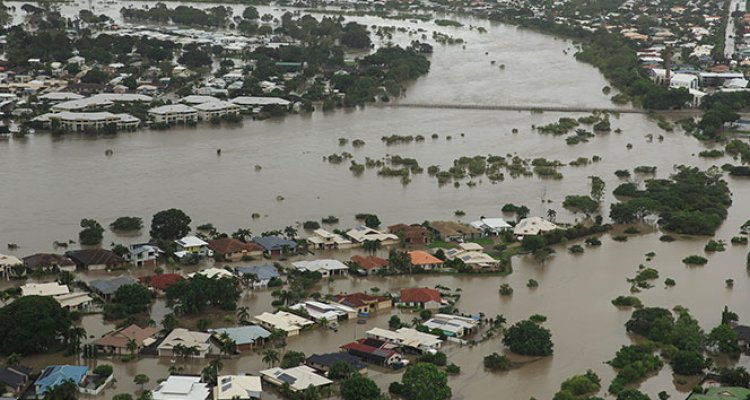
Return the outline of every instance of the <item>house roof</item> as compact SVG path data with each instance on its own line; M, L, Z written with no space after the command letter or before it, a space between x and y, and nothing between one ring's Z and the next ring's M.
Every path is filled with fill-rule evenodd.
M52 266L67 267L76 265L71 259L63 255L51 253L38 253L22 258L25 266L32 269L47 268Z
M110 333L96 340L94 344L101 346L113 347L122 349L127 348L127 345L130 340L134 340L138 346L148 345L153 343L154 337L159 331L159 329L151 327L142 328L137 325L133 324L132 325Z
M246 243L230 237L227 237L215 240L208 243L208 248L219 254L226 254L242 252L262 252L263 248L257 244L252 242Z
M255 275L257 279L261 281L268 280L280 277L277 269L274 265L268 264L263 265L249 266L237 267L235 270L238 275L245 275L250 274Z
M398 236L394 234L387 233L368 227L364 225L361 225L346 232L346 234L353 240L361 243L367 241L377 241L398 240Z
M302 317L283 311L279 311L274 314L265 312L253 318L260 323L264 323L276 329L279 329L287 332L301 329L302 327L314 324L314 322Z
M434 230L438 232L443 236L462 236L468 234L474 234L481 233L476 228L453 221L433 221L429 223L429 227Z
M358 307L389 300L383 296L374 296L363 293L353 293L345 295L334 296L334 300L339 303L345 305L352 307Z
M316 387L328 385L334 382L316 373L315 370L307 366L302 365L297 367L285 369L279 368L278 367L260 371L261 375L274 382L288 383L294 390L305 390L311 385Z
M206 269L189 274L188 277L191 278L197 275L201 275L206 277L210 279L215 278L219 279L222 278L234 278L233 274L227 270L222 268L211 267Z
M285 106L290 104L289 101L282 98L274 97L268 97L246 96L239 96L228 101L243 106L255 106L274 105L278 105Z
M0 383L4 384L13 388L17 388L22 384L28 379L28 375L31 373L32 369L21 365L16 365L6 368L0 369Z
M207 384L200 382L201 376L184 376L170 375L167 380L159 384L152 392L152 396L153 400L204 400L210 397L210 392Z
M415 225L398 224L388 227L389 231L394 234L401 235L410 241L423 240L429 233L427 229L420 225Z
M275 251L282 250L283 247L286 246L291 250L296 249L297 243L293 241L289 240L276 236L262 236L258 237L254 237L252 242L254 242L262 247L267 251Z
M424 251L420 250L415 250L408 253L410 257L412 265L428 265L441 264L444 262L436 257Z
M200 350L206 350L210 347L209 340L212 335L208 333L191 331L183 328L176 328L166 337L158 347L160 349L170 349L179 344L188 347L196 347Z
M210 332L214 333L217 337L225 333L227 334L230 339L234 341L237 345L250 344L254 344L258 339L270 337L271 333L267 330L257 325L248 325L244 326L214 329Z
M70 292L68 286L60 284L56 282L50 282L48 283L28 283L22 286L21 289L22 296L53 296L69 294Z
M498 231L511 228L511 225L506 222L503 218L481 218L480 220L474 221L469 224L476 229L482 230L489 229L487 230Z
M111 295L115 293L120 287L134 284L138 284L138 281L134 278L130 276L122 276L104 280L94 280L89 283L89 287L102 294L107 295Z
M23 263L21 260L14 256L0 254L0 266L9 266L22 265Z
M323 259L319 260L306 261L306 260L294 262L292 264L295 268L301 271L309 271L314 272L323 270L327 271L348 270L348 267L340 261L332 259Z
M370 270L386 267L389 265L389 261L385 259L373 255L363 256L359 255L355 255L351 257L351 261L354 262L362 268L369 271Z
M400 290L400 298L401 302L408 303L426 303L432 301L440 303L441 301L441 296L438 290L427 288L405 288Z
M194 108L184 104L172 104L170 105L165 105L152 108L148 110L149 113L154 114L162 115L167 114L189 114L196 113L196 110Z
M180 103L193 104L200 104L215 101L221 101L217 98L212 96L198 95L189 95L180 99Z
M309 364L313 364L320 365L324 367L330 367L337 362L342 362L352 367L355 371L363 369L367 367L361 363L360 359L348 353L340 352L333 352L335 353L318 354L314 354L308 357L305 361Z
M66 252L65 255L72 259L75 262L84 266L106 264L106 265L121 264L126 261L111 251L104 249L84 249L82 250L75 250Z
M530 218L525 218L518 222L518 223L514 228L514 234L517 235L537 235L537 234L554 230L558 228L556 225L540 217L528 217Z
M175 243L184 248L191 247L200 247L208 245L208 243L194 235L190 235L174 241Z
M35 382L37 396L43 395L48 388L55 387L65 381L72 380L77 386L81 382L88 372L88 367L84 366L58 365L53 365L45 368Z
M166 290L169 286L177 282L183 278L178 274L161 274L159 275L155 275L150 278L150 286L158 290L162 290L162 291Z
M398 354L395 350L387 348L387 343L381 340L370 338L363 339L358 339L357 341L345 344L339 347L342 348L340 349L373 355L381 358L385 361Z
M737 325L733 327L733 329L737 334L738 335L738 339L741 340L750 342L750 326L741 325Z
M262 391L261 377L257 376L241 375L222 375L217 378L216 392L214 398L216 400L222 400L259 398Z

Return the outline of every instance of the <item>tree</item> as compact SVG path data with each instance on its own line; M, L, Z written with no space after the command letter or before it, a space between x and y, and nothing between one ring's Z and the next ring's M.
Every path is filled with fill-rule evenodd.
M145 374L137 374L134 378L134 383L140 385L140 390L143 391L144 389L144 385L147 384L150 380L149 376Z
M77 383L73 382L73 380L69 379L57 384L53 386L49 386L44 393L43 400L77 400L78 388Z
M169 286L166 291L167 300L172 304L176 306L180 313L195 314L202 312L207 307L215 307L227 311L236 309L236 304L242 292L239 281L235 278L226 277L218 278L211 278L201 275L196 275L189 279L179 281Z
M563 202L563 207L575 213L584 213L587 217L599 210L599 203L591 197L584 195L570 195L566 196Z
M140 230L143 226L143 222L141 218L135 217L123 216L125 217L120 217L110 224L110 228L117 231L123 231L123 232Z
M620 392L617 396L616 400L651 400L649 396L635 389L627 389Z
M515 353L530 356L549 356L553 354L553 344L551 340L551 334L549 330L529 320L525 320L517 323L507 329L503 338L503 344Z
M181 210L173 208L167 210L161 211L155 214L152 219L150 234L152 238L159 240L170 241L178 239L187 235L190 231L191 218Z
M83 228L79 233L79 242L83 245L97 245L102 242L104 229L96 220L90 219L82 219L79 226Z
M370 254L374 254L382 247L382 243L380 241L376 240L365 240L362 245L362 249L366 252Z
M288 226L284 228L284 233L288 240L294 240L298 234L297 229L296 229L292 226Z
M138 345L135 339L131 339L126 343L126 347L128 351L129 351L131 355L134 355L138 348Z
M452 392L447 383L447 374L439 370L435 365L426 363L419 363L408 366L402 377L400 390L403 397L408 400L449 400L452 396Z
M631 316L631 318L625 325L628 332L636 333L654 341L660 342L664 342L674 327L674 319L670 311L662 308L650 307L635 310Z
M709 366L709 362L704 358L702 354L697 351L689 350L681 350L674 354L674 355L670 361L673 371L676 374L689 376L702 374L704 369Z
M745 367L734 367L736 368L721 367L716 369L716 372L719 376L719 381L726 386L743 387L747 388L750 384L750 375Z
M377 216L373 214L369 214L365 216L364 221L365 226L374 229L378 228L381 224L381 222Z
M193 68L195 69L208 66L212 63L212 58L210 54L202 50L198 49L195 49L184 52L178 59L178 62L184 65L189 68Z
M250 315L249 310L249 308L245 306L242 306L237 309L237 313L236 313L239 323L245 325L249 324Z
M526 251L533 252L537 250L546 246L546 241L543 236L537 235L525 235L521 243L522 248Z
M345 400L372 400L380 398L382 394L380 390L373 380L370 379L359 374L355 374L342 382L340 388L341 397Z
M708 341L709 345L715 346L720 353L732 355L739 355L740 351L740 347L738 343L738 334L729 324L720 324L711 331L708 336Z
M272 349L266 349L262 354L262 362L268 364L269 368L276 364L279 360L279 357L278 352Z
M103 71L97 68L92 68L80 79L81 83L87 83L102 84L106 83L109 79L109 75Z
M599 177L597 176L591 176L591 197L598 202L601 202L605 192L606 183Z
M341 361L335 361L331 366L327 374L327 378L334 380L346 379L352 376L355 372L349 363Z
M164 331L169 332L173 330L177 327L179 323L177 319L174 314L175 313L167 313L163 318L161 323Z
M507 370L512 367L512 363L508 357L497 353L493 353L484 357L483 362L484 367L491 370Z
M305 353L301 352L290 350L283 355L282 360L280 366L282 368L292 368L301 365L305 362Z
M242 15L244 19L250 19L252 20L260 18L260 16L256 8L252 6L247 6L244 10Z
M69 313L61 307L59 303L51 297L33 296L24 296L0 309L0 352L7 354L17 353L24 355L46 352L58 344L60 337L67 337L71 323L71 319Z
M114 303L124 306L125 310L128 314L134 314L146 311L152 300L152 294L147 288L139 284L131 284L119 287L116 291L113 298Z

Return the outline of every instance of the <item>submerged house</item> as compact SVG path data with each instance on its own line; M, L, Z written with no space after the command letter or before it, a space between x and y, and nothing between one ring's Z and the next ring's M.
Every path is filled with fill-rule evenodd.
M275 256L290 252L295 252L298 244L294 241L275 236L261 236L259 237L254 237L252 241L264 248L264 253Z
M257 258L262 256L264 249L256 243L251 242L247 243L230 237L226 237L211 241L208 244L208 248L214 252L214 254L220 255L224 260L236 262L240 261L244 258L249 257Z
M78 268L86 270L108 270L125 267L127 265L127 261L113 252L105 249L84 249L82 250L75 250L66 252L65 255L74 261Z
M37 253L23 258L23 263L26 267L28 269L32 271L41 271L45 272L50 271L63 271L74 272L76 268L76 264L68 257L63 255L51 253Z
M253 288L258 288L267 287L272 279L276 279L280 276L277 268L271 264L263 264L265 265L260 265L245 267L239 267L235 268L235 274L241 278L249 275L253 280L252 283Z
M247 351L264 344L271 335L271 332L258 325L248 325L236 327L214 329L210 331L215 337L219 339L225 336L235 342L238 351Z

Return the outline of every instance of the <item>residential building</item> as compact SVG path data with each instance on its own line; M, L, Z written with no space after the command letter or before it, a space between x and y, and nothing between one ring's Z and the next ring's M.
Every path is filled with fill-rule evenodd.
M61 111L63 112L41 114L30 121L39 123L44 128L50 128L55 125L66 131L76 132L95 131L99 131L110 128L116 130L134 130L139 127L141 120L131 115L122 113L116 114L108 112L75 112Z
M430 254L425 251L419 250L414 250L407 252L410 258L410 262L412 267L417 268L428 271L434 270L442 267L443 261L436 257Z
M193 108L197 111L199 120L209 120L213 118L220 118L229 115L236 115L240 113L240 106L236 104L220 100L194 105Z
M363 338L350 343L345 344L339 347L349 354L358 358L366 362L382 366L394 366L404 362L401 354L396 351L397 345L392 344L382 340L371 338Z
M203 276L212 279L214 278L219 279L223 278L234 279L236 278L234 274L226 269L220 268L211 267L203 270L188 274L188 278L191 278L197 275Z
M367 375L367 368L365 364L363 364L359 358L346 352L334 352L336 353L317 354L313 354L306 359L305 364L326 376L332 365L338 362L346 364L350 366L352 370L362 375Z
M313 325L314 322L302 317L283 311L278 311L274 314L266 312L254 317L255 322L264 327L271 330L276 329L283 331L290 337L299 335L300 331L306 327Z
M389 261L385 259L372 255L365 256L359 255L353 255L350 259L352 263L353 263L368 275L377 271L381 269L387 269L389 265Z
M111 299L119 288L128 285L137 285L138 281L134 278L130 276L120 276L114 278L98 280L94 280L88 283L88 285L92 292L97 294L106 300Z
M258 244L251 242L247 243L230 237L227 237L215 240L208 243L208 248L218 255L222 256L225 261L230 261L237 262L243 260L243 258L250 257L257 258L262 257L263 251L264 249Z
M103 249L85 249L65 252L65 255L75 262L76 266L81 269L90 270L109 270L126 266L127 262L122 258L111 251Z
M212 347L210 341L212 335L208 333L192 331L182 328L176 328L161 342L157 348L159 357L171 357L180 356L179 351L175 352L175 347L193 349L194 353L190 357L199 358L204 358L212 353Z
M463 262L465 266L469 267L476 271L494 271L498 270L501 264L500 260L498 260L487 254L482 251L471 250L471 251L458 248L445 250L446 257L451 260L455 259L459 259Z
M165 381L159 383L155 389L151 391L151 398L154 400L208 400L212 396L208 384L201 382L201 376L170 375Z
M177 252L174 253L176 254L181 252L195 254L199 255L203 257L209 257L213 256L213 251L208 248L208 243L196 236L190 235L174 241L177 247Z
M53 365L45 368L34 383L35 393L40 399L48 389L53 388L67 381L72 381L80 390L80 386L83 382L89 370L87 366L57 365Z
M342 305L337 303L329 304L311 300L296 304L289 308L306 312L311 318L317 322L327 321L328 323L332 323L336 321L345 320L351 318L356 317L357 313L355 309L347 306Z
M449 241L460 242L481 236L481 232L476 228L453 221L433 221L428 224L427 228L431 233L434 239L449 242Z
M151 120L156 123L165 123L169 124L178 123L184 123L197 121L198 117L198 111L192 107L184 104L173 104L169 105L165 105L152 108L148 110L148 114Z
M97 350L110 354L116 354L120 355L126 353L133 352L137 353L143 348L151 345L155 342L160 329L151 327L142 328L137 325L133 324L127 327L119 329L109 333L94 341ZM131 350L129 346L131 343L135 345L135 348Z
M324 229L317 229L313 231L313 236L308 237L307 241L317 249L324 249L328 250L333 249L344 249L352 247L353 243L340 235L330 232Z
M400 298L399 305L410 307L415 307L429 310L441 308L442 303L442 298L439 291L429 288L406 288L400 290Z
M408 351L425 352L439 349L442 345L442 341L438 336L421 332L411 328L400 328L394 331L378 328L376 327L366 332L366 337L385 341L401 347Z
M155 290L162 292L165 292L168 287L184 278L180 274L168 273L166 274L161 274L148 277L141 278L142 282L147 284Z
M734 325L732 328L737 334L738 345L745 350L750 350L750 326L740 325Z
M332 381L316 373L314 369L304 365L296 367L284 369L278 367L260 371L263 380L275 386L281 386L285 383L289 384L290 389L294 392L302 391L312 386L318 388L333 385Z
M295 241L289 240L276 236L260 236L252 238L254 242L264 248L264 253L271 255L280 255L283 253L292 252L296 251L297 244Z
M356 309L359 314L368 314L384 310L389 310L392 306L392 300L383 296L375 296L363 293L354 293L350 294L333 296L333 301L346 306Z
M347 236L352 239L352 241L358 244L361 244L367 241L374 241L379 242L383 245L390 245L398 243L399 239L397 235L383 232L363 225L361 225L346 232Z
M481 217L479 220L471 222L469 225L481 232L485 235L498 235L513 228L510 224L509 224L502 218L487 218Z
M69 287L66 285L62 285L56 282L50 282L48 283L28 283L20 287L22 296L52 296L65 295L70 293Z
M180 99L180 102L185 104L192 105L204 104L205 103L222 101L217 98L212 96L198 95L189 95Z
M52 297L59 303L62 308L70 310L75 310L84 311L89 309L93 303L94 299L87 294L79 292L73 292L75 293L63 294Z
M538 235L558 229L557 225L540 217L528 217L530 218L525 218L519 221L514 228L514 235L520 239L528 235Z
M250 110L260 107L269 106L269 105L287 107L292 103L282 98L274 97L241 96L233 98L229 101L240 106L243 111Z
M14 256L8 255L0 254L0 276L4 276L6 279L10 279L12 277L20 277L25 275L24 264L21 260Z
M396 224L388 227L389 232L398 236L403 239L405 243L412 244L428 244L431 240L431 236L428 230L424 227L418 224L409 225L403 224Z
M158 258L162 252L157 246L149 244L133 244L129 246L129 252L124 255L124 259L136 267L151 267L156 266L158 262Z
M76 268L76 264L69 258L63 255L51 253L37 253L23 258L23 263L28 270L45 272L54 271L63 271L74 272Z
M34 369L18 364L14 365L8 365L7 367L0 369L0 384L5 385L6 391L10 389L14 395L19 395L29 382L29 378Z
M217 377L217 384L214 388L213 400L240 400L261 399L262 389L261 377L257 376L243 375L222 375Z
M239 267L235 268L235 273L241 278L245 276L250 276L252 279L252 284L253 288L258 288L267 287L270 281L273 279L279 278L279 273L276 267L271 264L263 264L265 265L260 265L245 267Z
M312 272L319 272L323 278L334 276L343 275L348 272L348 266L340 261L331 259L321 259L323 260L301 261L293 262L292 266L296 269L301 272L307 271Z
M237 346L237 351L248 351L265 343L267 339L271 336L271 332L258 325L248 325L236 327L214 329L209 331L218 339L219 339L225 336L234 341Z
M437 313L431 319L427 320L423 325L429 328L431 332L436 329L440 330L446 337L456 337L460 338L472 333L475 332L480 322L479 318L473 318L455 315Z
M76 93L70 92L49 92L36 97L40 100L46 102L59 102L75 100L79 100L84 98L84 96Z

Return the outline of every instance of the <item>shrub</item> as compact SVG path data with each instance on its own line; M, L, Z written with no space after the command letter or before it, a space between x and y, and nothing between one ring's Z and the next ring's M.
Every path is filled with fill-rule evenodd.
M143 225L142 219L138 217L130 217L126 216L117 218L114 222L110 224L110 228L117 231L134 231L142 229Z
M612 237L613 240L619 242L624 242L628 240L627 236L619 235L617 235Z
M641 301L637 297L631 296L619 296L611 301L613 305L620 307L641 307L642 305Z
M637 234L641 233L639 229L637 227L631 226L629 227L627 227L624 231L624 233L629 234Z
M703 265L707 264L708 260L705 258L701 256L696 255L692 255L687 257L683 258L682 262L685 264L690 265Z
M449 364L448 364L445 369L445 372L450 375L456 375L460 373L460 367L457 365L453 363Z
M508 357L506 356L495 353L493 353L484 357L483 362L485 368L492 370L498 371L503 371L508 370L512 368L512 363Z
M591 246L600 246L602 243L599 238L595 237L596 236L592 236L585 239L585 244Z
M313 230L318 229L320 228L320 224L316 221L305 221L303 224L303 229L308 230Z
M731 239L731 243L733 244L742 245L747 245L748 243L748 238L744 236L736 236Z
M539 285L538 281L537 281L534 279L529 279L526 286L529 288L537 288Z
M507 283L503 283L502 285L501 283L499 290L499 294L502 296L512 296L514 291L512 287L508 284Z
M503 338L503 344L510 348L514 353L530 356L549 356L553 354L553 344L551 340L551 334L549 330L529 320L516 323L507 329Z
M658 239L662 242L667 242L667 243L675 241L674 237L673 237L670 235L663 235Z
M331 225L332 224L336 224L339 222L339 218L338 218L335 216L332 215L327 217L322 218L322 223Z
M675 280L671 278L667 278L666 280L665 278L665 285L669 287L675 286L676 284Z
M570 246L568 249L569 252L575 254L579 254L584 252L584 248L580 245L572 245L574 246Z
M529 320L534 322L537 323L542 323L546 321L547 319L547 317L543 315L539 314L534 314L529 317Z
M710 240L705 246L704 249L705 252L720 252L725 251L725 247L723 242L721 241Z

